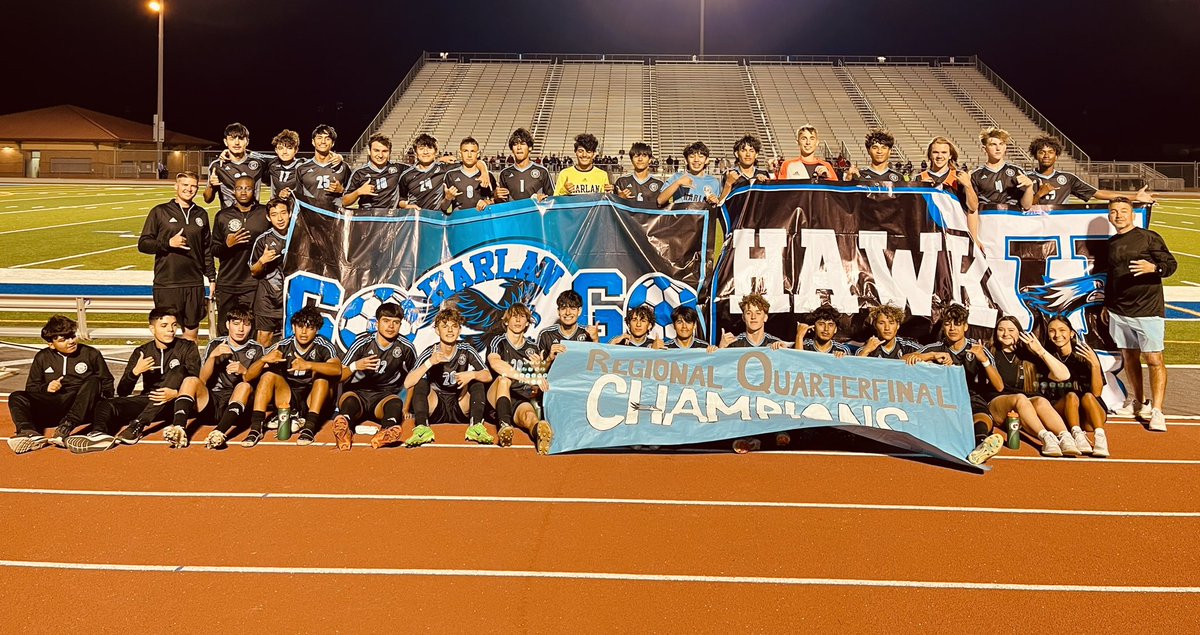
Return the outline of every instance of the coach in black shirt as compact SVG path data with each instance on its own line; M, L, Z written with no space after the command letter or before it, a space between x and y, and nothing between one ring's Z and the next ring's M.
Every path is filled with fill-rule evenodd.
M154 207L149 213L138 241L138 251L154 255L153 299L156 306L174 306L178 311L177 318L185 339L196 341L199 323L206 313L204 297L204 278L208 277L214 296L216 273L211 247L209 220L206 210L192 202L198 191L198 177L194 172L186 171L178 174L175 181L176 198Z

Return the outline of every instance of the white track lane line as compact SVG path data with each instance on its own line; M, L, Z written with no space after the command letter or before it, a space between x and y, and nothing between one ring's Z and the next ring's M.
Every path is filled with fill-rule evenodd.
M1 567L71 570L158 573L197 573L251 575L273 574L292 575L336 575L414 577L459 577L591 580L627 582L644 582L813 586L912 588L924 589L996 591L1028 591L1064 593L1200 594L1200 587L1056 584L1035 584L951 581L735 576L677 574L648 574L613 572L396 568L225 566L174 564L167 565L0 560Z

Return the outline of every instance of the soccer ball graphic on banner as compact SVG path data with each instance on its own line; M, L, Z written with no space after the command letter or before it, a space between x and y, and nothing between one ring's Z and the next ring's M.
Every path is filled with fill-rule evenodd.
M688 286L678 282L661 273L650 273L639 278L632 286L627 296L626 313L634 307L647 305L654 311L656 326L651 330L656 334L662 334L669 338L674 337L671 315L673 309L679 306L697 307L698 300L696 292Z
M380 305L389 302L399 304L403 311L400 335L411 339L420 323L420 313L415 304L402 289L393 285L384 284L371 286L360 290L345 303L337 314L334 324L337 342L343 350L347 350L360 333L376 330L375 314Z

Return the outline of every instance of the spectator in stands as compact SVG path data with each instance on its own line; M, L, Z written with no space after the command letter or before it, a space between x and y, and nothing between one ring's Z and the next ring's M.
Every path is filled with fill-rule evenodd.
M479 144L473 137L466 137L460 143L459 155L461 162L458 166L449 169L444 178L445 196L451 201L450 210L474 209L482 212L492 201L492 188L491 179L485 165L479 161Z
M219 211L214 219L211 251L219 261L215 299L218 311L218 335L227 335L226 325L231 307L240 304L253 305L257 283L250 271L250 252L254 241L271 227L266 206L259 204L254 197L254 191L259 185L250 176L237 178L234 189L235 204Z
M343 206L349 208L357 203L360 210L390 210L399 206L400 194L400 177L411 166L390 162L390 155L392 148L391 139L386 135L375 133L368 138L368 164L354 171L351 175L343 199Z
M1099 190L1081 179L1076 174L1055 170L1055 164L1063 149L1062 142L1053 136L1043 135L1035 138L1030 144L1029 153L1036 159L1037 170L1029 175L1037 188L1034 195L1034 205L1065 205L1072 194L1085 203L1094 198L1107 201L1119 197L1125 197L1139 203L1154 203L1156 197L1144 187L1133 194L1107 190Z
M236 203L233 190L236 180L242 177L250 177L256 186L268 178L266 162L258 157L252 157L247 151L249 143L249 131L242 123L231 123L224 129L224 143L226 148L217 160L212 161L209 165L209 180L203 194L203 200L207 203L211 203L219 192L221 198L219 203L221 207L231 207Z
M210 297L215 297L216 273L211 246L209 220L206 211L192 202L198 190L198 178L194 172L186 171L176 175L175 187L176 195L173 200L156 206L149 212L138 241L138 251L154 256L153 294L155 305L177 307L177 312L170 317L178 319L183 328L183 338L196 342L200 322L206 314L204 287L204 277L210 280Z
M335 211L342 203L342 194L349 179L351 169L345 163L335 160L332 150L337 138L336 130L331 126L321 123L313 131L311 140L314 150L314 157L301 166L299 174L299 189L296 197L302 202L321 209Z
M1160 235L1153 231L1136 227L1131 201L1124 197L1116 197L1109 202L1109 220L1116 232L1108 241L1108 274L1104 301L1111 335L1122 354L1126 376L1133 389L1126 402L1117 413L1129 416L1143 415L1144 395L1141 360L1143 354L1150 368L1151 402L1149 428L1156 431L1166 431L1166 422L1162 411L1167 383L1167 371L1163 358L1165 330L1165 306L1162 279L1175 273L1178 264Z
M697 209L712 205L719 204L722 187L721 180L715 176L707 174L710 153L708 148L703 142L697 141L684 148L683 155L686 162L686 169L678 172L667 181L657 198L658 205L674 209Z
M99 400L113 397L113 378L101 353L96 348L78 343L76 321L61 315L53 315L41 329L41 337L49 345L35 354L30 366L25 389L12 392L7 403L16 431L7 444L16 455L43 448L48 444L65 448L65 440L76 427L93 420L94 409ZM48 438L42 435L44 425L52 420L57 428Z
M1041 394L1051 402L1064 421L1066 426L1072 431L1085 429L1094 431L1094 443L1088 444L1085 434L1075 445L1081 452L1091 446L1093 455L1098 447L1102 456L1108 456L1108 442L1103 428L1107 417L1106 408L1102 399L1104 383L1103 372L1097 355L1075 331L1067 319L1062 316L1052 316L1046 323L1046 340L1043 345L1068 371L1068 378L1062 381L1054 381L1049 377L1039 377L1038 387ZM1064 454L1068 451L1068 445L1063 443Z
M951 192L957 197L964 210L969 231L972 237L978 242L979 236L979 219L978 212L979 200L968 173L958 169L957 164L959 156L958 149L948 138L940 136L931 140L927 147L926 157L931 164L917 176L916 180L921 184Z
M596 194L611 193L613 188L606 171L596 167L595 160L599 142L595 136L589 133L581 133L575 137L574 146L576 161L574 165L559 172L555 186L554 195Z
M659 209L658 195L663 188L663 182L651 175L650 164L653 157L653 151L648 144L641 142L636 142L631 145L628 155L632 165L633 171L616 179L614 189L618 196L626 202L629 206L644 209Z
M531 160L534 141L530 132L523 128L519 128L511 134L508 144L515 163L501 170L499 174L495 198L502 201L533 199L539 201L554 192L548 168Z
M865 356L899 360L910 353L917 352L923 347L916 342L906 338L898 337L900 325L904 320L904 310L892 304L885 304L870 308L867 321L874 327L875 335L871 336L857 352L856 356Z
M902 184L905 180L902 174L890 167L891 152L895 142L893 136L888 131L880 129L872 129L865 135L865 146L872 163L866 170L860 170L854 166L849 167L845 174L847 180L896 185Z
M413 145L416 159L415 164L401 175L400 186L401 207L412 209L446 210L452 202L445 197L444 178L448 168L445 163L438 161L437 139L424 133L415 138Z
M286 252L287 231L291 216L291 207L283 198L273 198L267 205L271 229L256 238L250 254L250 274L258 280L253 309L257 341L264 346L270 346L276 334L282 331L283 309L283 256Z
M733 150L736 160L736 164L734 168L725 172L720 200L724 201L732 190L756 183L761 183L770 180L772 173L757 167L758 157L762 148L760 140L755 136L747 134L734 143Z
M979 139L987 158L986 162L971 173L971 183L981 203L993 205L1019 206L1026 211L1032 206L1034 194L1033 182L1021 168L1006 161L1007 150L1010 137L1005 130L995 127L989 127L981 131Z
M820 146L820 140L816 127L806 124L797 130L796 138L800 151L799 157L782 163L777 174L778 179L823 179L835 181L839 180L835 168L827 161L817 156L816 152Z
M809 315L807 322L798 323L795 342L793 348L813 352L828 353L840 358L850 354L850 350L845 344L834 341L838 328L838 320L842 317L839 311L831 305L825 304L818 308ZM811 331L814 337L804 338Z

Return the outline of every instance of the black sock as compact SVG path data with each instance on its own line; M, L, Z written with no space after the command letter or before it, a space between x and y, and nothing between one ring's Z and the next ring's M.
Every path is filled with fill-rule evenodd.
M473 382L469 385L468 390L470 397L470 415L472 424L483 422L483 415L486 402L486 387L483 383L477 382Z
M176 398L174 403L175 407L172 424L182 427L186 426L187 420L193 416L195 409L195 401L193 397L187 395L183 395Z
M383 427L392 427L400 424L400 419L403 415L403 399L390 399L383 405L383 421L381 422Z
M501 396L497 398L496 407L498 421L501 426L512 425L513 410L510 398L506 396Z
M977 443L982 441L990 434L992 426L988 423L980 421L974 421L974 433Z
M352 425L363 420L362 404L357 397L348 395L343 397L342 401L339 403L338 408L339 413L346 416Z
M428 401L430 386L428 380L422 379L413 389L412 410L414 417L416 426L428 425L429 411L429 405Z
M244 411L244 405L236 402L231 402L219 420L216 430L225 433L229 431Z
M250 429L259 431L260 432L264 429L265 411L254 410L251 414Z

